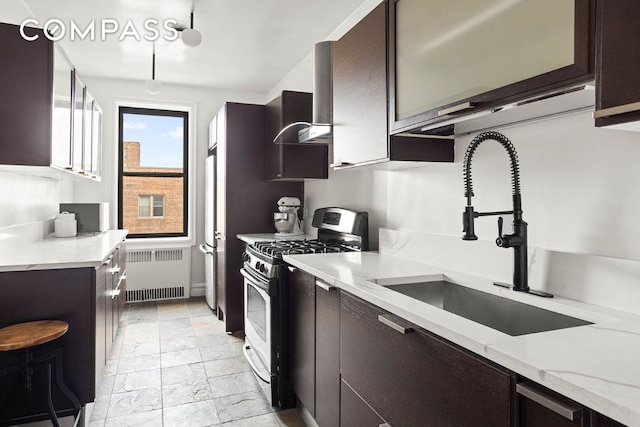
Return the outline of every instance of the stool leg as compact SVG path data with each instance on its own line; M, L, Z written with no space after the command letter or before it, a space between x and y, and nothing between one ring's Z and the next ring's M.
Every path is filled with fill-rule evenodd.
M50 417L52 423L54 427L60 427L59 421L56 414L54 406L53 407L51 388L52 370L52 366L50 362L46 363L47 369L46 378L48 409L48 413Z
M53 358L55 361L55 365L56 383L62 394L68 398L73 404L75 413L74 417L78 417L80 410L80 403L78 397L68 388L63 379L62 372L62 349L56 349L53 353Z

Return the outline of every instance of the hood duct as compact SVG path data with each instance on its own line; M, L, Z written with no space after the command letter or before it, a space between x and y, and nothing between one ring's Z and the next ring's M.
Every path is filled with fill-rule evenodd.
M332 140L333 106L333 41L325 41L314 44L313 52L313 105L312 122L310 126L299 131L299 142L304 143L330 143Z
M323 41L314 45L313 54L313 90L312 123L304 122L295 122L286 126L274 137L273 142L278 143L278 138L292 127L302 127L298 133L298 143L311 143L328 144L332 143L333 137L332 131L333 115L333 41Z

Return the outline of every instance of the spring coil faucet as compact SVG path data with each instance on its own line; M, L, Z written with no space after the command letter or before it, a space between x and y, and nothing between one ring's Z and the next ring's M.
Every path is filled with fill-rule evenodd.
M514 248L513 290L530 293L540 296L549 297L553 295L544 292L531 290L528 285L528 270L527 265L528 261L527 244L527 224L522 217L518 156L512 142L504 135L494 131L480 133L472 140L465 153L463 169L464 176L465 194L467 205L463 214L463 240L477 240L474 229L474 219L483 216L493 216L498 215L498 237L496 241L497 246L504 248ZM513 207L512 211L475 212L472 205L473 189L471 166L474 153L480 144L489 139L494 140L501 144L508 153L511 165L511 174ZM503 220L502 215L508 215L513 213L513 234L502 235ZM500 286L506 285L495 283Z

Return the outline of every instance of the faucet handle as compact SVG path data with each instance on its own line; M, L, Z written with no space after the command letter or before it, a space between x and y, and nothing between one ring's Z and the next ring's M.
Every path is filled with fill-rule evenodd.
M504 221L502 216L498 217L498 237L496 240L496 245L500 247L507 248L511 246L509 236L504 236L503 233L503 223Z

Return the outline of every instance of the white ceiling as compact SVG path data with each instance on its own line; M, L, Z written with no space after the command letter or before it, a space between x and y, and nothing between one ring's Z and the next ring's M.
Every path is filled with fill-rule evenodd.
M34 17L42 24L52 18L60 19L68 29L72 21L82 29L95 19L98 40L69 40L68 35L59 42L81 75L142 80L150 79L153 43L145 40L137 41L131 37L124 41L117 40L125 24L131 20L142 37L148 33L143 24L146 19L154 18L161 22L172 17L188 28L190 11L194 9L194 28L200 30L204 39L199 47L188 47L179 40L168 42L162 39L156 43L156 79L164 82L262 92L266 92L274 86L295 66L310 53L314 44L324 39L366 0L1 0L0 21L18 24L26 18ZM100 21L104 19L115 19L120 25L119 33L108 35L106 41L99 40ZM161 35L167 34L159 24Z

